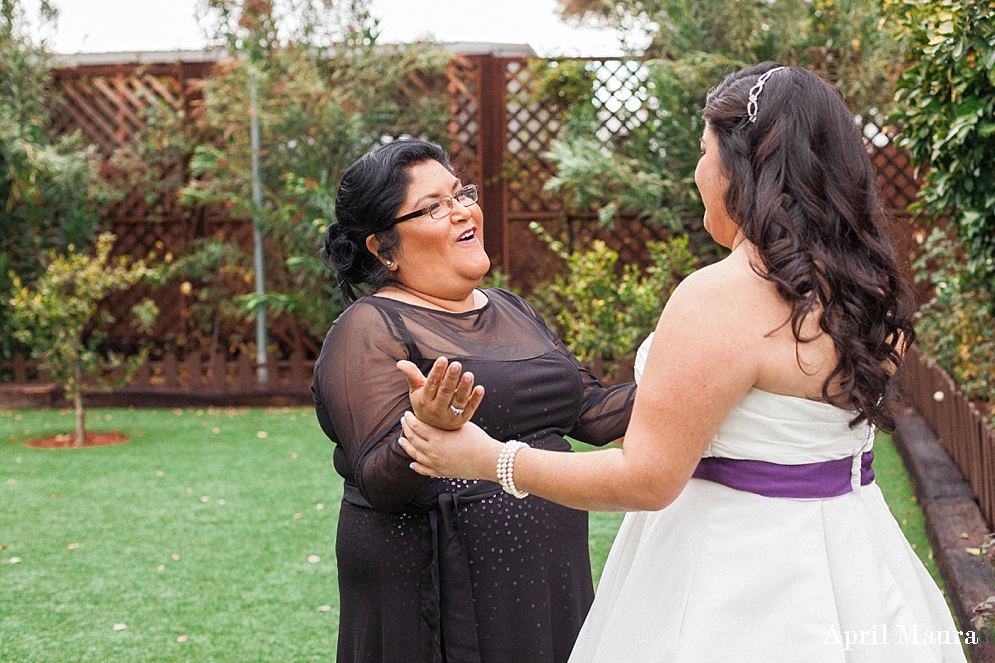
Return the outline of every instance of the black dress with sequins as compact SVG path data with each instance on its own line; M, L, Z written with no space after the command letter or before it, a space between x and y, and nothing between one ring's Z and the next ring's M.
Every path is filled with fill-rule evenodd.
M439 355L460 361L487 390L473 421L498 440L518 439L534 447L568 452L566 435L598 446L619 438L627 427L635 391L634 383L606 389L567 350L533 307L511 292L491 288L486 305L468 313L447 313L379 297L362 297L341 315L328 333L315 368L313 391L318 419L325 433L337 444L333 455L336 469L345 479L336 543L340 599L338 663L560 663L566 661L594 597L588 549L588 514L532 496L520 500L505 493L493 482L425 478L409 469L410 459L397 444L401 414L410 408L407 384L395 362L409 358L426 374Z

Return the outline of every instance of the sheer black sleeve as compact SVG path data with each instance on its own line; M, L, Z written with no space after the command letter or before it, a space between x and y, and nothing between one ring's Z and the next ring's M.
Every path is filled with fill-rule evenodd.
M400 434L400 417L410 406L407 382L396 366L397 360L409 358L407 348L383 311L360 300L343 313L328 333L316 365L312 390L320 425L329 438L338 443L335 455L335 467L348 481L357 485L362 496L376 509L393 510L405 504L428 479L408 468L411 460L396 442Z

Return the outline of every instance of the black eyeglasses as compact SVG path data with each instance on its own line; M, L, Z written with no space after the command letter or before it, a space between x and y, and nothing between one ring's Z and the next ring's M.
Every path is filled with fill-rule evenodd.
M468 184L451 196L442 196L435 202L427 207L404 215L394 219L394 223L398 223L425 215L429 215L432 219L442 219L452 212L453 208L453 200L457 201L465 207L469 207L476 203L478 199L478 190L475 184Z

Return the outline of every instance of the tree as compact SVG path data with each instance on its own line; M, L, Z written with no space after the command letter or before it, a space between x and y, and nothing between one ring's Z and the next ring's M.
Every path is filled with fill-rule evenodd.
M115 320L107 311L98 312L99 303L111 292L127 289L139 282L156 276L157 270L149 267L141 260L133 262L124 257L110 258L115 238L111 233L103 233L97 238L93 254L76 251L71 245L65 255L50 250L44 272L33 284L25 285L18 276L13 276L14 293L10 299L11 321L15 337L31 349L33 358L41 360L42 366L65 390L66 397L73 401L76 414L76 445L81 446L85 440L84 394L94 386L88 379L106 387L105 371L122 367L126 369L116 382L126 383L146 358L146 350L126 359L111 353L104 353L101 346L106 339L106 329ZM146 299L132 307L133 323L143 333L150 330L159 312L153 300Z
M969 274L989 293L991 311L995 312L995 219L995 92L995 3L970 0L887 0L888 16L902 29L908 41L909 65L899 84L896 98L900 106L894 117L904 125L903 140L918 168L928 169L914 210L935 220L949 218L967 249Z
M0 356L10 356L16 345L9 326L8 294L11 288L10 272L32 281L43 271L42 259L48 250L64 251L69 245L84 247L88 245L99 223L98 169L93 148L83 148L79 133L56 140L47 131L54 101L49 84L48 56L43 44L35 44L28 36L21 6L17 0L0 0ZM47 2L42 2L45 17L54 21L55 13Z
M326 267L317 258L324 230L334 217L334 191L345 168L380 141L408 133L443 142L448 138L448 99L442 86L427 85L417 92L417 80L431 82L443 77L449 56L431 45L385 46L379 44L377 21L370 16L365 1L331 5L320 0L288 0L280 6L270 0L208 0L206 10L216 28L218 42L227 46L233 57L217 68L204 87L206 132L219 138L196 148L192 161L192 178L185 190L186 204L223 204L234 217L252 218L256 212L252 197L249 119L249 82L253 76L259 92L261 143L262 228L265 236L267 290L264 296L240 295L243 311L250 313L264 308L275 315L288 314L301 326L294 343L297 349L318 350L307 345L324 333L344 305ZM251 259L227 253L225 265L251 264ZM201 245L203 254L221 254L216 241ZM181 266L204 265L197 259L181 262ZM209 277L216 289L225 280ZM283 17L295 16L293 25Z
M899 69L901 47L881 28L882 14L878 0L776 0L768 2L746 2L739 0L559 0L561 15L568 20L593 22L617 30L621 34L645 34L645 44L629 45L641 66L632 70L641 103L640 111L633 114L624 130L610 136L598 135L602 124L591 103L592 93L575 84L563 83L563 107L575 118L589 108L588 122L569 121L550 153L559 170L549 187L568 196L568 202L580 209L599 209L602 223L610 223L617 212L631 214L693 234L701 234L701 212L692 178L702 126L699 116L707 91L732 70L764 59L808 67L834 83L860 117L882 123ZM554 75L586 75L567 68Z

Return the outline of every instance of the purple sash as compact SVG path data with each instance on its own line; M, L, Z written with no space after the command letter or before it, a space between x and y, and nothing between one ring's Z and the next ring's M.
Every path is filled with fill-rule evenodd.
M721 484L734 489L750 492L767 497L775 497L801 499L821 499L841 496L852 491L851 479L852 457L798 465L785 465L755 460L746 460L717 457L702 458L692 476ZM874 481L874 473L872 467L873 451L868 451L861 455L861 485L868 485Z

